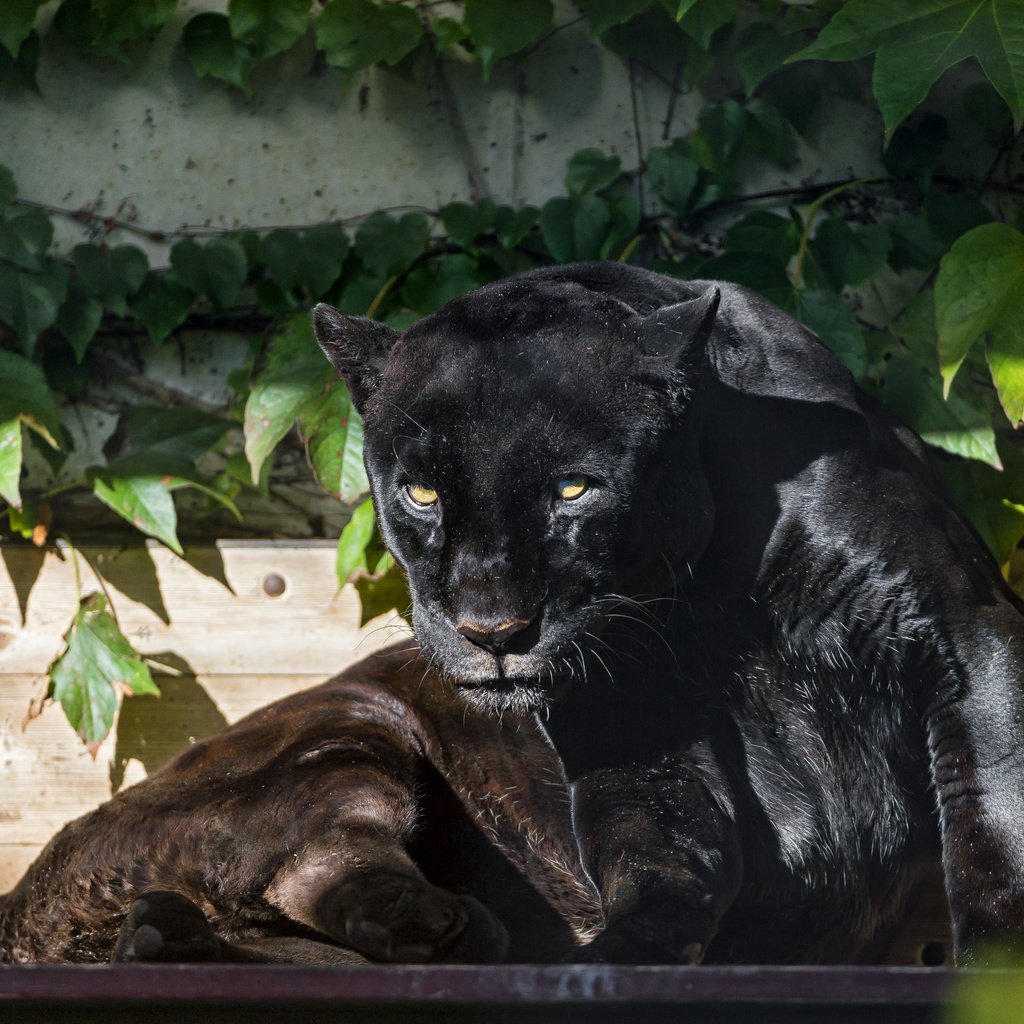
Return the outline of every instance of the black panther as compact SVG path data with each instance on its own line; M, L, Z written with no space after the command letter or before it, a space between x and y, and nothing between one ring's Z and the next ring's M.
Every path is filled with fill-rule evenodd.
M758 295L732 284L678 280L624 265L591 263L537 270L467 294L402 332L319 305L313 315L319 343L344 377L365 421L365 459L383 538L409 577L416 637L430 665L471 704L495 714L540 714L572 784L574 824L586 868L600 892L608 927L580 951L584 959L626 962L851 962L875 957L914 888L941 854L959 963L1020 929L1024 912L1024 621L1021 608L971 528L953 506L919 440L855 386L849 373L810 332Z
M181 755L157 774L61 832L0 906L0 959L263 959L347 963L361 955L381 961L556 959L649 963L854 963L878 958L918 887L942 861L959 963L976 962L1020 933L1024 903L1024 617L989 555L949 499L919 440L855 387L849 374L813 335L767 301L736 285L681 281L623 265L593 263L539 270L471 292L403 332L317 306L315 332L365 418L365 457L382 534L409 577L417 645L365 661L324 686L278 703Z

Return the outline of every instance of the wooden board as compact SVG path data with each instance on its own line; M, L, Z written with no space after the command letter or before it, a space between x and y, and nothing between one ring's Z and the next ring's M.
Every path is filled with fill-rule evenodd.
M55 704L25 725L29 703L44 685L48 664L59 654L76 606L75 557L68 548L43 553L27 546L0 546L0 893L10 888L49 838L65 823L96 806L124 786L138 780L184 746L213 733L261 705L322 681L400 634L401 622L389 612L361 626L361 601L351 586L338 591L334 571L334 542L228 541L186 550L187 561L160 545L82 548L77 554L82 594L101 589L94 567L99 570L120 626L138 650L167 666L169 672L153 674L163 696L126 700L113 732L92 759Z

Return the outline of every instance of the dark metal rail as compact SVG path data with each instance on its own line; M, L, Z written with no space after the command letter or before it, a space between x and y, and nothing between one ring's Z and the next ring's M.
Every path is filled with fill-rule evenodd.
M294 1021L298 1024L480 1022L539 1024L596 1024L600 1022L714 1024L826 1021L830 1024L935 1022L956 972L948 969L865 967L698 967L694 968L599 966L421 966L321 968L296 966L202 965L34 966L0 966L0 1018L4 1024L133 1021L173 1024Z

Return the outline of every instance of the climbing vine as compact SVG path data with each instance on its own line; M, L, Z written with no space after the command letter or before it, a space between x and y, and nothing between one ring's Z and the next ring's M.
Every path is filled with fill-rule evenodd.
M1008 575L1019 573L1024 521L1024 331L1024 216L1020 129L1024 103L1024 9L1014 0L922 0L910 6L867 0L793 3L734 0L576 0L574 9L544 0L467 0L463 3L279 0L230 0L224 12L203 11L186 22L179 42L196 74L248 90L254 69L313 35L316 59L350 73L379 64L413 76L424 62L476 60L484 80L574 19L583 19L598 45L682 91L715 80L691 129L650 149L636 167L591 147L569 160L562 191L537 208L472 197L437 209L369 210L354 220L283 229L158 235L170 243L167 266L153 266L115 218L39 206L23 198L11 173L0 166L0 499L6 506L6 543L78 542L83 495L90 496L93 525L121 522L183 554L181 533L244 533L246 495L282 502L282 476L308 473L351 511L338 545L338 581L356 578L369 610L401 586L376 533L361 460L362 422L312 339L307 309L318 300L402 327L476 286L545 263L587 259L626 260L677 276L729 279L754 288L814 329L867 390L933 445L953 491ZM39 57L54 36L103 60L129 61L172 19L178 0L62 0L40 18L41 0L9 0L0 7L0 87L34 89ZM93 750L110 728L120 692L151 692L147 663L127 644L101 595L80 595L80 606L51 669L51 693ZM879 145L847 179L757 193L744 183L758 164L788 165L796 142L824 115L834 89L878 108ZM214 409L138 373L125 353L189 345L195 328L247 337L250 359L230 376L231 407ZM120 385L117 424L97 465L69 474L68 410L83 403L110 403L110 381ZM950 117L967 123L987 171L975 180L949 171ZM981 70L956 96L957 110L923 103L944 70L967 59ZM96 240L55 252L54 217L94 221ZM191 493L186 524L181 519L183 493Z

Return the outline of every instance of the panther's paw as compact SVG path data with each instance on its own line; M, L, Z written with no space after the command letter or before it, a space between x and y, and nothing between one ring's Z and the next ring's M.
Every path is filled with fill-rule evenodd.
M693 965L701 962L705 951L702 944L695 941L679 941L675 943L666 939L665 933L655 922L629 917L612 924L593 940L579 949L573 959L578 962L593 963Z
M208 962L221 960L220 945L209 923L199 908L189 900L175 892L153 890L141 894L132 904L122 926L111 958L112 962Z
M319 914L340 921L340 929L332 931L354 949L377 961L405 963L449 962L483 963L503 961L508 948L508 935L503 925L474 898L449 892L412 877L387 871L370 871L346 881L332 891Z

